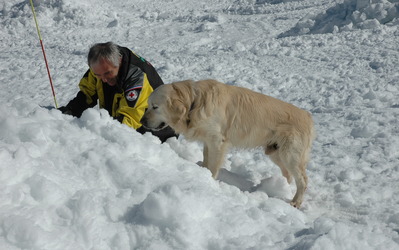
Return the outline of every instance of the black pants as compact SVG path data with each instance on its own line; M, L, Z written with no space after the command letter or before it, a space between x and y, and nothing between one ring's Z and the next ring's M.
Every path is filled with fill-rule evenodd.
M136 131L142 134L146 133L144 132L149 132L156 136L160 139L162 143L166 141L167 139L171 137L175 137L177 138L178 136L173 129L169 127L169 126L163 129L158 131L154 131L144 128L144 126L143 126L136 130Z

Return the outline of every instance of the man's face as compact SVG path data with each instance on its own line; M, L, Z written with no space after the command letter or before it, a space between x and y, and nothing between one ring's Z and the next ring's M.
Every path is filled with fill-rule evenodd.
M117 83L117 77L119 69L120 68L113 65L113 64L108 61L104 59L101 59L100 61L94 64L91 68L93 72L96 77L101 79L104 82L111 86L115 86Z

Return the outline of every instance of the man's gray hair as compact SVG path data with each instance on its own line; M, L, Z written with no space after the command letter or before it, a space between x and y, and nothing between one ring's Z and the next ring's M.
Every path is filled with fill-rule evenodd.
M120 62L120 58L122 57L121 53L120 53L118 45L112 42L108 42L106 43L99 43L95 44L90 48L88 56L88 63L89 67L91 67L102 59L104 59L108 61L114 65L115 67L119 67Z

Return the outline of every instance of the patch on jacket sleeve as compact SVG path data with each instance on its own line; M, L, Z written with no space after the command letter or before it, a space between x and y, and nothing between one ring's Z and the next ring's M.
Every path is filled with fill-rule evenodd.
M142 85L138 86L135 86L125 91L125 97L131 107L135 105L136 101L138 98L142 89Z

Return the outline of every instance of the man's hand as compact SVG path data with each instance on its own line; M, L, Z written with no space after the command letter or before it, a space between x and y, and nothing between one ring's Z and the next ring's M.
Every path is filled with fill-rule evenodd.
M63 114L72 115L73 115L73 114L72 110L65 106L61 107L57 109L60 110Z

